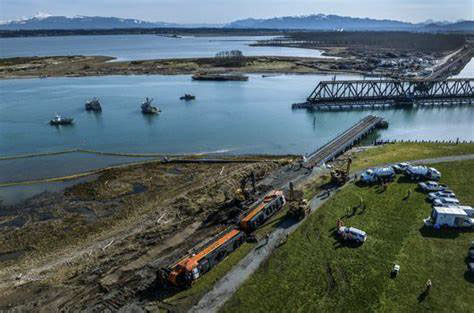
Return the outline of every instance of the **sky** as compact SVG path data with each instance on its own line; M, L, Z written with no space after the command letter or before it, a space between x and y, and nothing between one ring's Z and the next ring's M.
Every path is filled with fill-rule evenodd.
M95 16L112 16L128 18L135 18L150 21L158 21L184 23L224 23L248 17L261 18L268 18L278 16L305 15L322 13L358 17L366 17L382 19L393 19L411 22L418 22L430 19L440 21L444 20L455 21L461 19L474 20L473 6L474 0L0 0L0 21L32 17L38 14L42 15L46 14L72 16L78 15Z

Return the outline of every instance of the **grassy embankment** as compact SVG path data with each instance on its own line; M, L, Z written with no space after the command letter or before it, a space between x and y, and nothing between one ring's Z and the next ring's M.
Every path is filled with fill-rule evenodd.
M354 155L351 170L354 171L381 164L394 163L405 161L440 157L456 155L474 154L474 144L448 144L426 143L397 143L380 146L366 150L361 153Z
M289 239L287 244L278 249L272 256L237 292L224 308L226 312L242 311L281 312L371 312L469 312L474 305L472 294L474 280L466 274L465 258L468 245L472 237L472 232L461 232L445 231L438 233L422 230L422 219L428 216L431 210L429 203L425 202L425 194L414 192L405 200L409 190L415 190L415 185L401 179L389 185L385 192L379 187L359 187L351 183L309 218ZM474 160L435 164L443 174L442 182L447 183L457 194L463 203L474 204L473 184ZM365 230L368 234L368 241L362 246L357 248L341 245L333 236L337 219L342 217L347 225ZM392 280L388 275L394 262L401 265L400 276ZM427 278L433 282L433 290L424 300L421 296ZM418 150L400 157L408 159L425 158L425 152ZM365 211L360 209L352 216L352 209L360 204L360 196L366 205ZM374 159L366 163L385 162L385 157L374 154ZM437 147L429 157L442 155L443 147ZM390 148L384 148L381 155L391 155Z
M350 152L340 158L345 159L349 153L353 161L351 167L351 172L359 171L366 168L385 164L402 162L404 161L424 159L459 155L474 154L474 144L447 144L425 143L397 143L395 144L390 144L374 147L361 152L355 153ZM316 177L304 183L303 186L305 198L309 200L321 191L321 186L330 181L329 170L327 173Z
M474 144L458 145L430 144L404 144L387 145L367 150L355 155L353 164L356 169L391 162L426 158L453 155L469 154L474 153ZM227 258L214 269L197 282L192 288L179 293L165 300L166 303L176 305L176 307L185 309L190 307L196 301L208 291L212 289L213 285L254 248L255 244L246 244ZM304 184L305 198L310 199L320 191L323 184L329 181L329 175L325 176L320 176L310 182ZM257 231L257 236L262 236L266 233L273 231L285 217L286 212L286 208L278 213L267 223ZM352 201L360 201L356 195Z

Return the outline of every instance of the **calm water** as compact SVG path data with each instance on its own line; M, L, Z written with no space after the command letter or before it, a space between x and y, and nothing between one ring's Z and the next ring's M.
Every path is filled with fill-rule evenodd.
M292 48L268 47L250 47L249 44L259 40L269 39L274 37L263 36L215 37L196 37L170 38L153 35L115 35L111 36L75 36L53 37L0 38L0 57L31 56L72 55L103 55L115 57L119 60L133 60L167 58L211 57L220 51L237 49L249 56L287 56L320 57L322 52L315 50Z
M304 110L291 111L291 103L303 101L318 81L331 78L323 75L285 75L263 78L259 75L251 75L249 82L195 82L186 75L173 76L121 76L78 78L25 79L0 81L0 155L10 155L37 152L58 151L76 148L115 152L171 153L224 152L239 154L270 153L277 154L296 153L301 154L310 152L323 144L367 114L374 113L385 117L391 123L389 129L378 133L381 138L414 139L474 139L474 107L466 107L435 109L332 112L321 112L311 113ZM30 158L13 161L0 161L0 177L8 178L0 181L40 176L58 176L75 163L74 170L83 170L112 163L121 163L123 159L96 157L79 157L67 155L32 163ZM139 110L139 105L145 95L153 98L163 112L158 116L143 116ZM47 123L55 112L75 118L75 126L52 127ZM99 96L103 105L103 112L99 114L84 112L83 103L91 96ZM177 98L186 92L196 94L197 100L185 103ZM337 79L358 77L341 77Z

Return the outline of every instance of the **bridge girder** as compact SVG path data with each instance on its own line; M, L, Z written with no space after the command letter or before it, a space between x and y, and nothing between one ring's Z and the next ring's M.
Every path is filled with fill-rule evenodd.
M461 79L431 80L365 80L343 81L321 81L306 100L314 104L326 103L327 104L343 102L356 102L385 101L410 100L414 101L440 99L474 98L474 78L463 78Z

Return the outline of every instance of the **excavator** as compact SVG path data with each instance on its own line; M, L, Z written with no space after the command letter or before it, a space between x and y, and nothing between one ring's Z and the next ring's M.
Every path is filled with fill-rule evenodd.
M242 203L250 199L252 194L254 195L257 193L256 190L256 177L254 172L253 171L247 176L243 177L240 181L240 188L237 189L235 193L236 193L236 199L240 202ZM252 190L248 191L246 187L249 180L252 184Z
M290 182L289 189L289 195L288 200L289 208L287 212L287 216L292 219L301 220L310 213L310 209L308 203L303 197L303 192L300 190L295 190L292 182Z
M330 174L331 174L331 185L339 186L343 186L349 179L350 168L352 163L352 159L348 158L346 162L347 162L346 168L344 170L344 166L343 164L338 166L336 165Z

